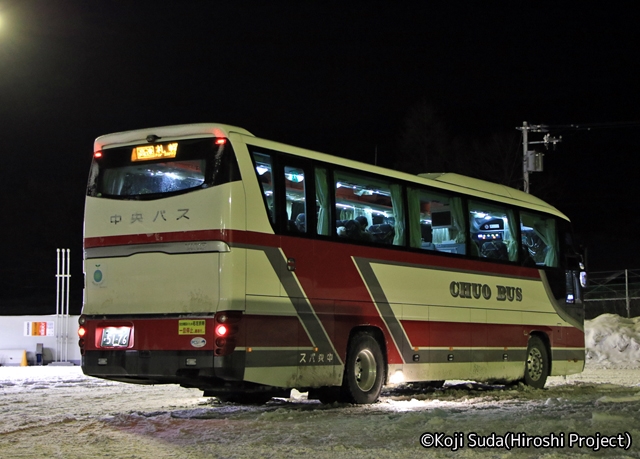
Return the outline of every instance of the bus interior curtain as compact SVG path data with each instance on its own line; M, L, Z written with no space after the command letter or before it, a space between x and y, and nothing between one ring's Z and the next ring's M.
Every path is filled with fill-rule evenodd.
M329 207L329 187L327 181L327 173L325 168L316 168L315 171L316 198L319 205L319 209L317 219L317 233L320 235L330 235L330 223L329 218L330 214Z
M466 239L465 235L466 233L466 220L464 216L463 208L462 203L462 198L455 197L450 200L450 208L452 216L453 224L457 229L457 234L455 238L455 243L465 243Z
M408 213L409 219L410 247L421 248L422 246L420 203L420 191L412 188L407 188Z
M517 239L517 235L516 231L517 225L515 216L515 212L511 209L507 209L506 212L507 221L505 227L505 237L507 244L508 252L508 256L510 261L517 261L518 257L518 249L519 245Z
M393 245L404 245L405 234L404 221L404 214L402 194L402 185L394 184L390 184L390 192L395 223L394 227L395 233Z
M545 256L545 265L549 267L558 267L558 240L556 230L555 220L551 218L548 218L543 221L545 222L544 229L545 233L544 233L546 241L548 248L547 252Z

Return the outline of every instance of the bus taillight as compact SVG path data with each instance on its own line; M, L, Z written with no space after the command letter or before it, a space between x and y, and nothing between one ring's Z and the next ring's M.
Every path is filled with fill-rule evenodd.
M225 325L221 324L216 327L216 336L223 337L225 337L226 336L228 332L228 328Z
M86 336L87 332L86 328L82 325L80 325L77 332L79 337L78 346L79 346L81 355L84 355L85 349L85 341L84 337ZM84 318L85 317L81 316L82 320L81 323L84 324Z
M242 313L239 311L227 311L218 313L215 318L215 322L214 331L215 335L214 344L214 352L216 356L228 355L235 349L236 343L236 336L238 332Z

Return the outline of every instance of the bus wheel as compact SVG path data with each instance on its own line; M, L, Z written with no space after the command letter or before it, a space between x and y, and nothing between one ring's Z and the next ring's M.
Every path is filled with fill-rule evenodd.
M524 382L529 386L540 389L544 387L549 373L550 364L547 349L540 337L532 336L529 340L527 352L527 359L525 363L525 369Z
M367 404L374 403L378 398L381 392L384 378L384 359L378 342L369 333L358 333L353 338L350 344L345 369L345 374L343 382L343 390L346 397L352 402L358 404Z

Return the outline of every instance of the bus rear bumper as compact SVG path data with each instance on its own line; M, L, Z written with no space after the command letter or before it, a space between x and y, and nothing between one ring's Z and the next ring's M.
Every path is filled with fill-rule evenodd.
M215 357L211 351L150 351L128 350L100 350L98 351L85 351L82 360L82 371L87 375L105 379L138 384L178 384L188 387L196 387L202 389L224 385L226 381L242 380L244 369L243 362L237 362L238 358L243 358L243 354L236 356L232 355L221 357Z

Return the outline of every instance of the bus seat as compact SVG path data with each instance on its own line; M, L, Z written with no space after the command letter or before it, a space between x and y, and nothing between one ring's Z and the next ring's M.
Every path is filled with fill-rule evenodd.
M373 225L370 225L367 230L370 235L373 242L384 243L389 244L393 243L393 239L395 234L394 228L389 224L377 224Z

